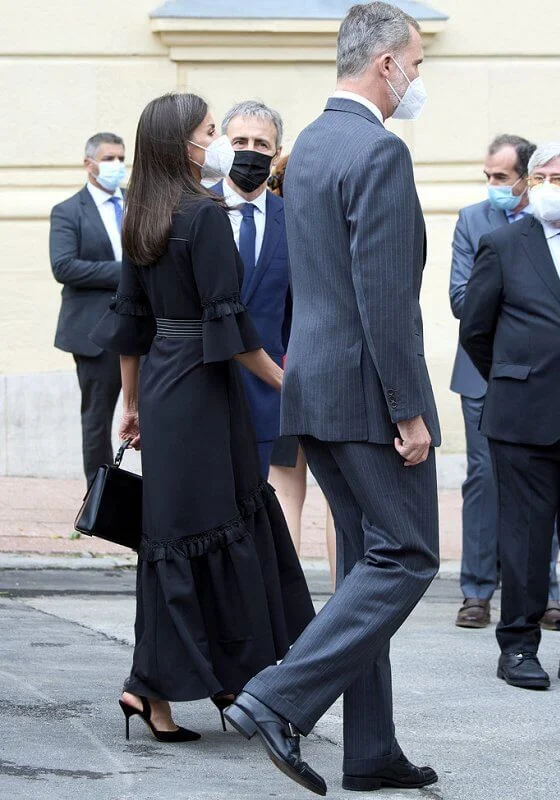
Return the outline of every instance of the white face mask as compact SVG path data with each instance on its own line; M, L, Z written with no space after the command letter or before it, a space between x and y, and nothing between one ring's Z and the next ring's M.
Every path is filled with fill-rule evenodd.
M560 221L560 188L553 185L547 180L544 183L529 190L529 201L531 205L534 216L540 221L554 223Z
M391 116L396 119L411 120L417 119L420 115L427 99L427 93L422 80L419 76L411 82L407 76L403 69L395 59L391 57L397 67L409 84L402 98L388 80L386 81L399 102L395 110Z
M227 177L232 167L235 156L235 152L228 137L224 134L213 141L207 148L190 140L188 142L205 151L205 157L202 165L193 159L189 159L201 167L201 181L206 186L211 186L220 180Z

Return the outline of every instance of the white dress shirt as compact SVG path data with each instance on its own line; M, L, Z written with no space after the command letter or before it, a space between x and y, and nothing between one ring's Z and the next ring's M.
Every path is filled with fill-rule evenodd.
M228 212L236 245L239 249L239 241L242 216L241 212L235 208L248 202L232 188L225 179L223 185L224 198L230 210ZM265 187L262 193L255 199L251 201L255 208L254 218L256 231L255 252L255 264L257 263L262 247L264 236L266 220L266 207L267 189Z
M358 94L343 90L337 90L330 96L333 98L339 98L351 100L360 103L373 113L380 122L384 124L383 114L377 106L366 98Z
M118 198L122 210L123 206L123 197L121 189L118 187L113 196L110 194L88 182L87 188L96 205L111 243L116 261L122 261L122 242L120 233L117 224L114 205L111 201L112 196Z
M550 253L559 277L560 279L560 228L555 227L551 224L546 222L542 222L542 225L549 249Z

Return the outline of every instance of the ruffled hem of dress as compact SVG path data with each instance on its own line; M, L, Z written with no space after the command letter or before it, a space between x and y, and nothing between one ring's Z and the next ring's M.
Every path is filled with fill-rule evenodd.
M268 499L271 495L275 495L275 490L267 481L262 481L257 488L243 498L239 499L237 503L240 510L240 515L244 520L253 515L259 510L266 505Z
M268 483L262 482L254 491L237 502L240 512L239 516L219 526L198 534L189 535L175 539L152 541L143 536L138 552L139 559L149 562L153 562L175 558L189 559L206 555L225 548L233 543L241 540L250 535L245 521L266 505L268 499L274 490Z
M223 317L246 312L247 309L241 301L239 294L224 298L216 298L208 302L203 304L202 322L206 322L222 318Z
M129 296L117 294L113 299L110 305L110 309L120 314L130 316L138 316L142 317L147 316L152 316L152 312L150 308L140 296Z

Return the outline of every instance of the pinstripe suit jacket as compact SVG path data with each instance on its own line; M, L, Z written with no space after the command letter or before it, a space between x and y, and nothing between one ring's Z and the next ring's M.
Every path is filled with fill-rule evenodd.
M347 99L331 98L323 114L300 134L289 159L285 182L285 207L293 290L293 319L282 398L282 434L307 434L324 441L363 441L393 443L397 422L422 414L436 446L441 441L435 404L423 353L423 335L419 296L425 256L425 226L415 188L410 152L402 140L388 131L364 105Z

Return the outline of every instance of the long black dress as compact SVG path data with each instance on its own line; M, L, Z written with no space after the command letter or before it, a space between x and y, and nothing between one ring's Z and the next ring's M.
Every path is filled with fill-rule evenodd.
M260 478L258 456L239 370L232 356L260 347L259 339L239 295L243 271L226 212L211 199L187 201L174 217L166 252L156 264L139 268L124 257L122 276L116 298L91 337L102 347L124 355L147 355L140 376L139 411L144 488L142 541L138 559L136 637L132 671L125 688L134 694L177 701L200 699L222 691L237 693L254 674L283 657L289 647L312 618L314 612L305 580L278 502L271 487ZM156 333L156 319L199 321L186 324L189 331L201 329L201 338L170 338Z

